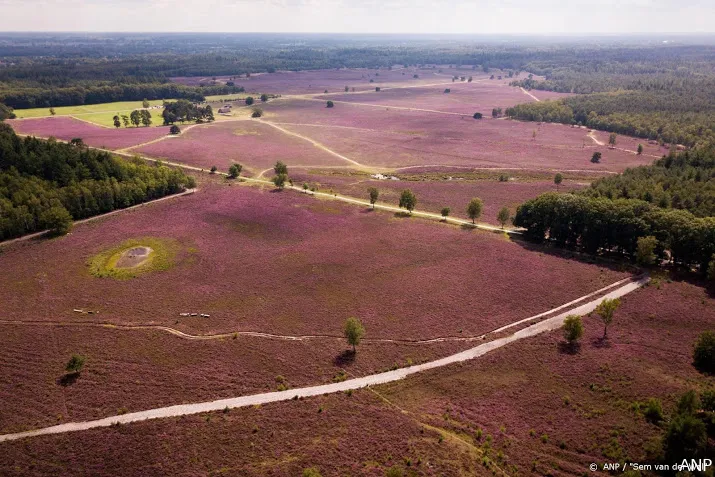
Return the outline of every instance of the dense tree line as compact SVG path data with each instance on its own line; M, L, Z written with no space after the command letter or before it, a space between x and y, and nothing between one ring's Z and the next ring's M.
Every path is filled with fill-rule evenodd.
M580 193L591 197L604 197L610 199L638 199L660 207L686 210L699 217L715 216L715 155L712 149L703 149L676 154L672 152L667 156L658 160L652 165L628 169L622 174L599 179L592 183L590 187Z
M16 109L42 107L51 107L68 106L123 101L133 101L179 98L195 101L204 101L206 95L219 95L243 92L244 88L237 86L230 86L220 85L201 87L191 87L173 83L149 83L109 84L88 81L75 86L52 88L31 85L17 84L0 86L0 101L8 106Z
M180 171L162 166L150 166L141 161L124 161L109 154L84 147L81 141L74 141L70 145L53 140L45 141L30 137L19 138L8 125L0 124L0 241L34 232L49 229L59 232L66 231L72 221L123 208L178 192L194 185L193 178L187 176Z
M210 105L203 106L197 105L186 100L179 100L175 102L165 102L162 114L164 125L170 125L176 122L195 122L199 123L206 122L210 122L214 120L213 110Z
M715 144L715 82L710 89L698 89L691 92L661 93L642 91L624 91L575 96L553 101L544 101L519 105L506 109L506 116L522 120L553 122L584 125L591 128L615 132L661 142L694 146L700 144Z
M672 154L652 166L633 169L618 177L596 181L591 188L581 193L569 194L546 193L519 206L514 221L515 225L526 229L526 237L537 242L548 241L558 246L576 249L592 254L605 253L619 253L635 260L639 250L639 242L646 237L654 244L652 252L660 259L689 267L697 268L704 274L715 258L715 217L711 216L713 201L712 183L715 167L715 150ZM681 208L672 208L672 197L682 194ZM664 200L671 193L669 205ZM657 193L664 194L656 201ZM701 181L694 180L699 174ZM646 197L649 193L654 197ZM691 210L701 215L697 216Z

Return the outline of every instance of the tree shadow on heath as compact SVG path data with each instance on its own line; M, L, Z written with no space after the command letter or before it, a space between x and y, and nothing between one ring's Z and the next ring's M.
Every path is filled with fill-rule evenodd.
M57 379L57 384L58 384L62 386L69 386L73 384L77 381L78 378L80 373L73 372L71 373L67 373Z
M335 357L333 361L333 364L338 367L344 367L349 365L353 363L355 359L356 353L351 349L342 352Z
M591 342L594 347L599 349L604 348L610 348L611 344L608 338L605 338L602 336L594 338L593 338Z
M399 211L394 213L394 217L399 218L409 218L413 216L411 214L407 212L403 212Z
M558 343L558 351L563 354L574 355L578 354L581 348L581 343L577 342L570 343L566 341L562 341Z

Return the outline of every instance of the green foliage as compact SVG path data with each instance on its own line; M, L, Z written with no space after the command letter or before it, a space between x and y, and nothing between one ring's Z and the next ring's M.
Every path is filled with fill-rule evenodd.
M210 105L199 106L187 100L182 99L172 102L165 102L162 116L164 125L172 125L177 122L194 122L198 123L207 121L210 122L214 120L214 116L213 111Z
M262 117L264 113L262 109L258 107L254 107L252 110L251 117L254 118L258 118Z
M654 264L657 258L655 253L658 242L656 237L652 236L646 236L637 238L636 255L636 261L641 265L649 266Z
M403 472L400 468L396 466L392 466L387 471L386 470L385 477L403 477L404 473Z
M617 134L615 133L611 133L609 136L609 140L608 142L610 147L615 147L617 143Z
M573 344L577 342L583 335L584 329L581 317L577 315L570 315L565 318L563 328L564 338L569 344Z
M77 374L81 372L86 361L85 357L77 354L73 354L69 360L65 367L65 371L69 373L73 373Z
M379 192L377 188L373 187L370 187L367 189L369 196L370 203L374 209L374 205L377 201L379 196Z
M272 180L273 184L280 189L283 189L287 180L288 176L287 175L283 173L279 173L274 176Z
M493 118L497 118L501 116L502 112L502 108L493 108L492 112L492 116Z
M148 108L150 107L150 103L149 102L145 97L142 102L142 107L144 108Z
M326 104L326 107L329 108L333 108L334 106L334 105L333 101L329 100L328 100Z
M13 111L13 109L9 107L2 103L0 103L0 121L3 121L7 119L14 119L16 116Z
M596 180L583 194L593 197L639 199L657 205L662 208L685 209L700 217L715 216L715 149L701 149L696 151L688 151L678 154L672 152L667 156L656 161L653 165L627 169L624 173Z
M302 477L322 477L322 476L317 468L313 467L309 468L307 468L303 470L302 475Z
M693 364L699 371L712 374L715 373L715 331L705 331L699 335L694 348L693 357Z
M561 173L557 173L554 177L554 183L557 187L558 190L558 186L563 182L563 176Z
M52 228L57 234L66 232L72 220L78 220L126 207L182 191L193 184L193 180L178 169L150 166L141 161L137 162L121 160L108 153L62 143L52 140L46 141L33 138L19 138L6 124L0 124L0 241Z
M449 215L451 211L451 208L449 207L443 207L441 210L441 215L446 219Z
M715 251L715 218L697 218L687 211L663 209L644 201L632 199L621 199L613 200L601 197L595 198L577 194L546 193L519 206L514 221L514 225L526 228L525 237L537 242L549 241L559 246L573 248L592 254L606 251L612 254L619 253L632 258L636 252L638 237L656 236L659 246L658 253L662 255L667 253L674 263L690 267L699 267L704 273Z
M260 99L260 101L264 103L268 101L268 95L264 93L265 94L261 94Z
M712 258L708 264L707 273L707 278L711 281L715 281L715 253L714 255L713 253Z
M416 207L417 199L414 193L410 189L406 189L401 192L399 203L399 207L407 209L411 213L414 209Z
M116 114L113 118L113 124L115 127L116 128L120 128L121 126L121 121L119 116L117 115Z
M228 177L231 179L234 179L238 178L242 170L242 166L241 164L233 163L229 168L229 173Z
M663 440L663 451L666 462L681 462L685 459L697 459L705 456L707 445L707 433L706 426L702 421L692 414L686 413L684 414L680 413L672 418Z
M650 398L645 404L645 406L642 410L644 416L647 421L656 424L663 421L664 417L663 412L662 405L660 400L656 398Z
M250 96L249 96L245 98L245 103L248 107L249 106L253 104L254 104L254 98Z
M50 235L58 236L66 234L71 230L73 222L70 213L63 206L54 206L41 213L39 220L44 226L49 231Z
M181 131L179 127L175 125L172 125L169 130L170 134L175 135L177 135L181 133Z
M511 214L508 207L504 206L506 207L501 208L497 215L497 219L501 225L502 228L504 228L505 224L509 221Z
M639 143L637 147L637 155L641 155L642 154L644 149L642 144Z
M475 223L475 220L480 217L483 209L483 202L478 198L472 198L468 204L466 209L468 217Z
M275 174L288 174L288 169L286 164L285 164L281 161L277 161L275 165L274 166L274 170Z
M355 351L357 344L358 346L365 333L365 330L361 322L357 318L351 317L346 322L344 328L344 333L347 341L349 345L353 346L353 352Z
M171 239L154 237L144 237L140 238L127 240L90 258L87 263L89 273L98 278L110 278L118 280L127 280L149 272L164 271L173 267L176 262L175 257L181 246L175 241ZM136 267L128 268L120 268L116 266L124 252L137 247L149 247L151 251L146 261Z
M593 153L591 160L592 163L600 163L600 161L602 157L602 153L598 151L597 151Z
M218 169L217 166L213 165L210 169L210 172L211 174L215 174L216 173Z
M620 298L615 298L613 299L605 299L596 307L595 311L600 317L604 324L604 331L603 338L607 338L607 330L608 326L612 323L614 314L618 307L620 306L621 302Z
M480 112L475 112L473 116L474 119L481 119L483 118L483 114Z

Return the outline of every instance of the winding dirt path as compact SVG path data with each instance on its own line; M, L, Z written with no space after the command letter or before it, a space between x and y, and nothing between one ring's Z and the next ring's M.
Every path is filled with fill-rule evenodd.
M413 374L477 358L489 352L516 341L560 328L567 315L585 315L593 311L603 299L621 297L641 287L649 281L648 276L632 280L599 298L522 329L510 335L487 342L461 352L436 360L422 364L336 383L298 388L285 391L271 392L197 403L171 406L120 415L89 421L68 423L40 429L10 434L0 435L0 442L9 441L38 436L78 431L161 418L175 417L219 410L252 406L291 400L297 397L309 397L330 394L398 381Z

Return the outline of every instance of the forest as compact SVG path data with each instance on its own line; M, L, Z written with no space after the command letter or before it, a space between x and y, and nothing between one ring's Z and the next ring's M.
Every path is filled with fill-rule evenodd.
M199 123L215 121L211 105L201 106L196 105L186 100L179 100L174 102L165 102L162 114L164 125L171 125L177 122L186 122L186 121Z
M706 272L709 268L715 271L715 217L712 217L715 168L715 148L704 150L672 154L658 161L654 165L632 169L616 177L600 179L584 192L567 194L547 193L519 205L514 221L515 225L527 229L525 237L537 242L550 242L557 246L579 250L591 254L621 254L632 259L637 259L645 242L653 244L651 252L661 260L670 260L676 264Z
M59 234L67 232L73 220L81 219L123 208L179 192L195 186L194 180L179 170L161 166L151 166L141 161L124 161L108 153L86 148L79 139L67 144L52 140L40 140L32 137L22 138L16 135L10 126L0 123L0 241L35 232L46 230Z

